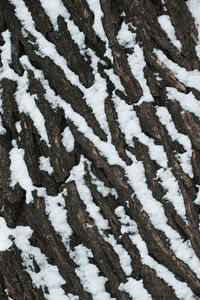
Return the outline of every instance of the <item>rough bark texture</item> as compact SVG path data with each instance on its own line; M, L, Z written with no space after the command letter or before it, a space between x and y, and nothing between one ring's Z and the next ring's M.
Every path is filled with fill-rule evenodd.
M175 248L170 233L183 245L190 249L195 261L200 258L199 205L200 167L200 121L198 115L182 106L180 101L169 97L168 88L174 88L184 97L193 93L197 105L200 98L200 91L174 74L169 65L159 58L155 49L160 50L167 56L166 61L171 61L187 72L200 71L200 61L195 48L198 42L198 34L194 19L185 0L146 1L142 0L99 0L100 8L94 11L86 0L62 0L63 10L58 14L57 28L39 0L0 0L0 45L1 49L0 74L0 112L1 116L0 155L0 201L1 231L9 227L12 245L0 252L0 299L28 300L35 299L152 299L200 299L200 273L184 257L185 252ZM45 255L48 265L56 267L63 281L60 285L64 295L53 297L47 283L36 284L33 274L39 274L43 267L32 253L29 258L33 266L24 257L26 251L17 239L21 226L33 230L28 239L29 246ZM91 290L87 277L90 269L79 272L81 263L78 259L78 249L85 249L89 267L96 268L98 278L105 278L103 296ZM178 133L185 137L191 145L191 172L186 172L180 158L186 151L181 142L170 134L169 123L174 125ZM157 18L166 14L170 16L176 35L182 46L181 51L176 48L160 25ZM176 204L169 194L170 188L157 174L168 170L177 186L180 203ZM131 57L137 56L138 46L144 53L143 82L134 71L137 59L130 63ZM123 24L135 40L133 45L123 44L117 36ZM68 127L76 141L69 152L63 144L63 132ZM166 228L159 225L151 209L156 203L159 207L157 214L161 211L165 217ZM78 28L84 38L84 45L80 46L80 37L73 38L69 21ZM41 157L49 158L53 171L48 173L39 163ZM103 36L99 36L95 25L95 13L102 11L99 26L103 26ZM164 124L156 113L163 107L172 118ZM140 236L146 254L153 263L147 263L135 235ZM141 83L146 81L152 101L147 97L141 101L145 91ZM122 259L126 253L132 271L124 267ZM181 297L179 291L185 284L188 295ZM137 295L138 290L134 283L141 284L141 296ZM131 126L129 131L131 136L127 137L126 121ZM182 204L185 218L177 210ZM158 159L157 155L166 158L167 164ZM23 19L23 15L28 18L29 27ZM20 176L21 168L28 171ZM166 279L172 275L171 285ZM133 286L133 293L128 287L127 283ZM67 239L65 229L70 227ZM126 218L119 217L122 210ZM99 80L100 85L92 89ZM144 175L137 173L139 168ZM145 188L143 197L140 191ZM158 273L159 266L164 269ZM36 29L31 28L32 21ZM148 205L144 206L144 197ZM177 288L177 282L183 285ZM28 9L28 16L23 5ZM137 175L142 177L137 181Z

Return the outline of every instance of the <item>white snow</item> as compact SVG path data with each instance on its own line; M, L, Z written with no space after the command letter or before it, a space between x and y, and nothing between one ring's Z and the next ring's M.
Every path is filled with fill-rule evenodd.
M126 142L129 146L133 146L133 137L137 137L141 143L145 144L149 148L149 152L151 159L155 160L159 165L165 168L167 167L167 158L163 146L155 144L153 139L150 138L142 132L139 120L134 110L132 105L128 105L125 101L121 99L113 92L112 98L118 117L117 121L121 130L125 136ZM118 89L123 92L126 92L121 84L119 77L115 74L111 68L110 70L106 70L107 75L109 75L110 79L115 86L115 90ZM148 96L148 90L146 90L145 97L147 96L148 99L151 99ZM144 82L143 89L143 93L145 89L145 82ZM143 95L139 102L144 100Z
M181 52L182 46L179 40L178 41L175 32L175 30L171 22L171 19L169 15L162 15L157 18L157 19L162 28L166 33L172 44Z
M11 232L9 228L8 228L6 223L3 217L0 217L0 251L5 251L11 247L12 246L12 242L10 238L10 234Z
M84 101L91 107L95 116L108 138L106 143L100 140L86 122L84 118L73 110L71 105L55 94L42 72L33 67L26 56L21 57L20 61L25 69L23 76L18 76L9 66L11 59L10 33L7 29L2 35L6 43L1 48L1 58L3 66L0 73L0 79L7 78L16 81L18 86L15 96L19 111L29 115L43 140L49 145L48 137L43 116L37 106L37 96L28 94L28 80L27 69L31 69L34 73L35 77L40 80L46 92L45 97L54 109L61 107L65 113L65 117L70 119L77 128L81 132L90 140L111 165L118 165L122 167L129 179L129 184L134 190L139 200L154 226L165 233L176 256L189 265L199 278L200 263L195 254L189 242L183 242L179 234L169 226L161 203L154 199L151 191L147 185L143 164L137 160L130 152L126 151L132 161L132 165L127 166L124 161L120 158L116 149L111 143L111 138L104 109L104 103L107 96L107 87L105 79L99 75L97 68L100 59L89 49L87 53L91 58L95 81L91 88L85 88L81 83L78 76L70 70L64 58L58 54L54 45L46 40L42 34L36 31L34 22L28 9L23 0L9 0L15 7L16 14L24 28L24 36L28 31L35 37L38 49L35 53L43 57L48 56L63 70L66 77L72 84L77 86L84 94ZM105 289L106 278L100 275L99 269L88 260L93 256L91 251L81 244L71 251L69 243L72 230L67 221L67 214L65 203L66 190L62 193L55 197L48 196L44 188L35 188L29 175L24 158L24 150L19 148L14 140L13 147L10 152L11 188L17 183L26 191L26 202L31 203L33 189L37 190L39 195L44 197L46 213L55 229L60 235L70 256L77 264L76 272L85 290L92 294L93 299L112 299ZM61 287L65 282L59 273L58 268L49 264L45 255L41 253L39 248L31 246L29 240L33 231L28 227L18 227L10 230L6 225L4 219L0 217L0 251L8 250L12 243L8 236L14 236L16 245L22 252L22 257L26 268L36 286L48 287L49 295L45 295L46 299L78 299L75 295L65 295ZM137 137L141 143L148 146L150 157L162 167L157 174L167 192L165 198L172 202L175 208L182 218L186 217L182 198L176 181L171 172L167 167L167 159L164 149L143 133L137 116L133 108L118 97L113 93L113 100L117 112L119 124L128 145L133 146L132 137ZM112 235L105 235L104 231L110 229L108 220L103 217L99 208L94 202L91 192L85 183L84 177L85 173L84 164L87 160L81 156L80 164L71 170L71 175L68 181L75 180L78 192L90 217L94 220L100 234L113 248L119 257L120 263L124 272L128 277L127 282L120 285L120 290L126 290L133 299L147 299L151 297L144 288L142 281L137 281L130 277L132 272L131 259L127 251L115 239ZM131 239L140 251L143 262L156 270L157 274L173 287L178 297L192 297L192 293L186 284L177 280L171 272L153 260L148 254L147 247L142 240L134 223L126 217L118 210L123 223L122 233L131 233ZM145 62L142 47L135 42L135 34L128 29L128 25L123 22L118 35L118 41L124 47L130 47L134 49L133 54L128 55L128 60L132 73L141 85L143 94L138 104L154 100L151 94L144 75ZM50 3L46 0L40 1L50 18L55 30L57 30L57 20L58 14L64 16L72 37L82 51L85 51L84 36L70 19L70 16L59 0ZM157 114L173 139L179 141L187 151L179 157L183 166L183 170L192 176L190 163L191 155L191 144L185 136L178 133L166 109L158 108ZM182 81L185 85L196 88L200 91L200 72L196 70L189 72L171 61L159 50L154 50L158 57L174 74L178 80ZM175 99L180 102L182 107L200 117L200 105L192 93L186 94L180 93L176 89L167 87L168 99ZM94 30L106 44L107 48L106 55L112 60L111 54L101 21L102 15L99 1L88 0L89 5L94 14ZM74 150L74 138L68 127L63 132L62 142L68 152ZM90 171L93 182L105 197L110 193L117 196L115 191L105 187ZM118 76L114 74L112 70L106 70L116 88L124 91ZM49 163L49 158L40 157L40 168L52 174L53 170ZM40 269L39 273L34 272L33 257ZM19 122L16 126L18 132L22 131ZM161 23L167 18L162 16ZM174 43L171 30L171 38Z
M9 65L11 62L11 43L10 39L11 35L8 29L7 31L2 32L2 36L5 42L3 46L0 46L0 51L2 66L0 69L0 80L4 79L2 78L7 78L13 80L16 78L15 73L9 66Z
M129 153L129 156L132 157L133 164L126 167L127 177L129 178L129 182L133 189L143 208L147 213L154 227L164 232L169 240L171 250L173 251L178 258L188 264L192 270L196 273L197 277L200 278L200 272L199 274L200 267L200 263L194 251L190 245L186 243L184 243L178 232L173 229L168 225L167 220L162 204L154 199L151 190L149 190L146 182L146 178L142 161L137 161L131 153ZM173 195L175 200L176 195Z
M135 44L136 33L134 33L129 30L129 26L131 26L131 23L128 24L123 21L123 24L122 22L121 27L117 35L117 39L120 45L124 46L126 48L134 48ZM137 28L132 26L132 27L135 31L136 29Z
M11 69L9 65L11 61L11 50L10 34L7 29L2 35L4 39L5 43L1 48L2 51L1 56L3 65L1 69L0 75L0 79L7 78L13 80L17 82L17 89L14 95L20 113L25 112L23 113L28 114L33 121L34 125L37 129L41 137L47 144L49 147L49 142L45 126L45 121L43 116L37 106L35 102L38 96L34 95L30 95L29 91L27 93L28 87L28 75L26 71L24 72L23 76L20 76ZM1 105L0 107L0 114L1 112Z
M104 55L108 57L111 61L112 62L113 60L111 52L111 50L109 47L109 43L105 33L104 30L101 19L102 19L103 15L103 13L101 9L100 2L99 0L87 0L87 2L91 11L92 11L94 15L94 19L93 28L95 32L100 38L101 40L105 42L106 46L106 50L107 49Z
M67 152L69 152L73 151L74 147L74 145L75 141L72 133L69 127L66 127L61 135L62 135L62 142Z
M104 230L108 229L110 228L107 220L104 219L99 212L100 208L93 202L93 198L91 194L90 190L87 186L84 180L85 171L84 168L84 161L88 161L81 157L80 163L71 170L70 175L68 181L74 180L80 197L83 201L89 214L94 220L95 224L97 227L99 232L105 241L106 241L111 244L115 252L118 254L121 266L126 275L130 276L132 270L131 263L131 259L128 253L122 246L123 245L117 244L117 243L113 235L109 234L110 235L104 235Z
M105 73L108 75L110 80L111 80L115 87L115 90L118 89L126 94L125 90L122 84L121 83L119 76L115 74L112 68L110 69L105 69Z
M40 156L39 159L39 166L40 170L46 171L50 176L53 172L54 171L50 163L50 161L49 157Z
M27 204L31 202L33 200L32 191L34 188L31 178L30 178L28 170L26 164L24 160L24 150L18 147L15 140L13 140L12 145L13 143L13 147L11 150L9 154L11 163L10 166L11 177L11 181L10 186L13 187L18 183L26 192L26 200Z
M46 13L49 17L52 24L54 28L54 30L58 30L58 26L57 21L58 16L62 16L66 22L66 26L69 31L74 42L78 45L80 50L85 50L85 46L84 44L85 40L85 36L84 35L74 23L72 19L70 19L70 15L66 8L61 0L47 1L49 0L40 0L40 2ZM81 51L82 55L84 53Z
M176 210L177 214L182 217L182 218L188 225L188 222L186 218L186 214L184 200L178 185L178 183L174 176L173 175L170 169L166 169L160 168L157 172L157 178L160 178L163 188L167 191L165 196L163 198L171 202Z
M113 100L117 114L118 114L118 121L120 128L125 135L125 137L126 141L129 146L133 146L133 137L137 137L141 143L142 143L147 146L148 146L151 159L156 161L159 165L165 168L167 167L167 157L165 152L163 146L155 144L153 139L148 137L146 134L144 134L140 125L139 118L138 118L136 113L133 109L133 105L128 105L125 101L121 100L118 96L113 96L112 100Z
M176 100L179 102L183 109L188 111L194 114L199 118L200 118L200 103L195 97L192 92L185 94L178 91L177 90L177 89L170 87L166 87L168 99L172 100Z
M88 89L83 86L80 81L78 76L67 66L67 63L63 56L62 56L57 52L54 44L45 39L43 35L35 29L35 25L30 13L27 8L25 4L22 0L9 0L15 7L15 11L16 15L20 21L26 31L30 32L36 39L36 45L38 46L38 50L34 52L40 56L43 57L47 56L55 62L63 71L66 77L71 83L79 88L83 92L86 103L91 107L96 118L102 128L108 136L109 139L110 137L109 129L104 109L104 102L107 95L106 87L107 88L105 79L102 78L97 71L97 65L100 60L99 60L91 49L88 53L91 57L92 61L92 67L94 70L95 81L93 85ZM71 34L73 37L73 29L78 30L76 26L70 23L71 29ZM56 3L51 6L58 5L60 8L60 1L56 0ZM83 45L84 40L82 39L81 45ZM63 9L59 8L59 13ZM75 35L75 38L77 42L77 35ZM41 3L47 3L45 0ZM98 96L98 103L96 100Z
M134 50L133 54L128 54L128 62L131 69L133 75L139 83L143 91L143 94L137 105L139 105L143 102L153 102L154 100L152 96L145 77L144 74L144 69L146 65L144 58L143 51L143 50L135 40L136 36L136 33L131 32L127 26L131 24L125 24L127 23L123 22L117 36L118 42L123 46L127 48L133 48ZM135 30L137 29L136 28L132 26Z
M103 197L106 197L110 194L114 196L116 200L118 197L118 195L116 189L105 186L105 183L95 176L91 170L91 165L90 161L86 162L88 163L89 172L91 177L91 180L92 184L96 185L96 187L99 193L101 193Z
M120 284L119 289L122 291L128 292L128 293L132 298L133 300L137 300L146 299L144 300L152 299L151 295L149 294L148 293L146 289L145 289L143 285L143 281L141 280L136 280L133 278L128 278L127 282L126 283L122 283Z
M188 136L180 133L177 130L170 114L167 108L165 107L157 107L156 109L156 113L159 118L161 122L166 128L173 141L176 141L184 147L185 151L185 152L181 154L177 154L177 157L184 172L188 174L190 177L194 177L191 163L192 153L192 147L191 142Z
M171 70L171 71L178 80L188 87L192 87L200 91L199 81L200 79L200 73L198 70L188 71L184 68L175 63L168 58L167 57L162 51L158 49L154 49L154 51L153 51L157 56L160 61L165 64L166 67Z
M120 158L116 149L111 143L102 141L99 137L95 135L91 127L89 127L84 118L73 110L70 104L66 103L60 96L56 96L54 91L50 88L48 81L44 79L44 75L43 75L42 71L37 70L32 66L28 60L28 57L24 56L21 59L22 64L27 67L33 71L35 75L41 82L46 91L45 98L48 100L54 110L56 107L60 107L64 109L66 119L69 118L79 130L81 132L95 145L96 145L100 152L101 153L107 158L109 163L112 164L123 164L124 166L124 163L121 158ZM108 141L110 140L110 138L108 138ZM108 136L109 137L109 133L108 131Z
M65 57L60 56L56 50L55 45L44 38L44 37L40 32L36 31L34 22L30 13L24 2L21 0L9 0L15 7L15 13L17 17L20 21L26 31L30 32L36 39L36 44L38 48L37 54L41 56L42 57L48 56L50 58L63 70L65 74L67 79L71 81L71 83L77 86L81 85L78 76L68 68L67 64L64 58Z
M118 153L113 145L107 142L103 142L95 135L90 127L89 128L84 119L71 108L71 106L64 101L51 90L41 71L35 70L28 61L27 58L23 57L23 62L34 71L35 75L42 83L46 91L45 97L51 104L54 109L58 106L63 108L65 112L66 118L71 119L81 132L93 142L101 154L105 156L110 164L115 164L119 165L125 169L131 185L134 189L136 186L137 195L146 212L148 213L154 226L164 232L169 239L172 249L180 259L185 260L193 270L198 273L198 267L199 263L194 252L185 244L183 244L179 234L172 229L167 223L167 220L162 205L153 198L151 193L147 186L143 167L141 168L141 162L136 162L134 156L130 156L134 163L130 166L126 166L123 160L119 157ZM156 160L163 168L167 168L167 160L166 155L162 146L158 146L154 144L153 140L142 134L140 126L136 129L137 122L136 124L134 120L133 125L129 127L129 130L138 130L137 136L146 142L150 150L151 158ZM98 222L99 227L102 219L102 227L106 224L99 213L99 208L96 208L88 203L88 209L91 209L92 218L97 218L94 223ZM130 117L128 116L124 120L123 124L133 117L138 121L133 110L132 111ZM139 191L137 187L138 183L143 186ZM85 189L86 197L90 194ZM122 99L123 107L127 106ZM124 131L128 134L128 129ZM81 183L82 179L77 182ZM93 213L92 207L94 207L94 211ZM194 256L194 260L190 259ZM85 199L86 203L89 200ZM139 177L141 180L137 181ZM130 106L128 109L131 110ZM121 119L121 114L119 119Z
M143 49L143 48L138 45L140 44L136 44L134 48L134 53L129 55L128 58L129 65L133 74L133 75L139 83L143 91L143 94L139 101L138 101L137 105L139 105L143 102L153 102L154 100L151 94L149 87L148 87L146 79L144 75L144 69L146 65L144 58Z
M105 112L105 99L108 97L106 79L102 78L98 71L98 64L100 60L95 54L93 51L89 51L89 52L91 59L91 65L93 69L94 79L94 84L90 87L86 89L86 88L82 87L81 89L84 94L84 100L85 98L87 104L91 107L94 114L102 129L103 129L107 136L108 140L111 140L111 136Z
M193 299L193 293L186 283L177 280L173 273L168 270L167 268L160 264L156 261L149 255L148 250L146 244L141 237L138 230L137 224L127 215L126 214L123 206L118 206L115 210L115 212L119 219L122 225L121 230L122 235L125 234L129 234L129 236L133 244L136 245L139 250L143 264L145 264L156 271L157 276L161 278L168 284L173 287L174 290L176 295L182 299ZM129 285L127 287L129 290L130 295L131 291L135 297L135 295ZM140 281L139 286L142 286L142 281ZM141 299L145 299L147 298L143 298ZM144 286L143 289L144 291Z
M200 186L198 185L196 185L196 187L198 190L195 201L194 202L195 204L200 205Z
M126 276L130 276L132 272L131 259L130 255L129 254L122 245L117 243L113 235L109 234L109 236L103 235L102 235L105 241L106 241L111 245L118 256L119 258L120 264L122 269L126 275Z
M29 240L32 234L32 230L29 227L19 226L14 230L16 230L15 237L15 244L22 252L21 256L27 271L30 275L34 284L38 287L42 287L44 292L45 285L48 289L49 294L44 293L46 299L53 300L57 297L57 299L67 300L68 299L65 295L64 291L61 287L61 285L65 284L65 280L61 276L57 267L52 265L48 263L46 257L39 248L31 246ZM33 258L39 267L40 271L38 272L34 272Z
M80 163L76 166L74 166L70 172L70 176L67 181L70 181L74 180L76 184L77 189L80 196L86 206L86 210L87 210L91 218L93 218L97 227L103 230L109 229L108 221L104 219L100 212L100 209L93 201L92 195L90 190L87 186L84 179L85 172L84 167L84 160L83 156L81 156Z
M66 77L70 79L73 84L78 85L81 90L85 93L87 103L91 106L95 113L96 117L100 119L100 123L103 128L109 136L109 131L104 110L104 101L107 95L105 81L96 71L95 76L95 84L88 89L84 88L80 83L78 77L70 70L68 68L65 61L56 51L54 45L45 40L43 36L35 30L34 24L29 12L24 4L21 0L17 2L13 2L13 4L16 4L16 15L20 18L22 23L28 31L35 35L40 47L40 55L44 56L48 55L65 71ZM16 99L18 102L20 112L28 113L33 120L34 124L40 133L42 138L48 143L48 139L47 134L45 128L44 120L40 112L35 104L35 96L28 93L26 93L27 85L27 74L25 71L24 76L20 77L8 66L11 60L11 55L10 51L11 47L10 42L10 33L7 31L2 34L6 42L2 47L1 59L2 57L3 67L0 78L7 78L18 81L18 93L16 93ZM93 67L97 69L98 60L93 56ZM98 102L95 100L98 94Z
M162 81L163 80L159 75L159 73L155 72L153 74L155 77L157 81Z
M21 125L21 121L19 121L15 123L16 131L17 129L18 135L20 133L22 129Z
M65 207L65 201L62 193L59 193L57 196L53 197L54 196L49 196L45 193L44 193L40 195L43 196L45 200L45 210L56 232L58 232L62 237L64 244L66 244L70 239L71 233L72 235L72 230L70 226L67 221L67 211Z
M8 300L15 300L13 298L9 297L9 294L7 289L5 289L5 292L8 297Z
M50 146L46 129L45 125L45 121L44 117L38 108L35 102L36 99L37 101L37 96L35 95L31 95L27 92L28 86L28 81L27 74L25 71L23 77L19 77L18 80L18 85L17 90L15 94L15 99L18 105L18 108L20 113L24 112L24 113L28 114L33 121L34 125L37 129L42 139L46 142L48 146Z
M82 245L80 245L75 247L74 258L75 264L76 262L79 266L80 267L76 269L76 273L79 277L86 291L90 292L92 295L92 299L97 300L99 300L106 299L104 300L113 299L105 290L105 282L108 280L104 277L99 275L99 271L97 267L93 264L89 263L89 257L93 257L91 250L88 249Z
M163 5L164 11L167 11L166 4L165 5L165 0L161 0L161 1Z
M82 284L85 290L91 293L94 300L108 299L112 299L109 294L105 290L105 282L108 280L104 277L99 275L99 269L93 264L89 262L89 258L93 257L92 251L81 244L75 247L73 251L71 250L69 245L70 239L72 232L71 228L67 221L67 211L65 207L65 201L64 196L67 196L67 192L65 189L64 192L59 194L55 197L47 196L43 190L41 194L45 199L45 208L48 215L51 223L56 231L62 238L62 240L68 252L70 257L78 266L75 270L78 277L79 277Z
M10 238L11 236L14 242L19 250L21 250L21 255L24 266L26 270L30 275L33 283L37 288L41 287L44 291L45 299L49 300L53 300L57 299L62 300L68 300L69 298L65 295L64 290L60 287L66 282L61 276L57 267L52 265L47 262L47 257L41 252L39 248L32 246L29 241L33 232L30 227L24 226L17 226L15 229L8 228L4 218L0 217L0 251L4 251L10 248L13 243ZM33 270L35 269L33 262L35 261L41 271L37 272ZM48 287L48 295L43 288Z
M198 42L196 46L195 45L197 56L200 60L200 0L189 0L185 2L187 4L190 11L194 19L195 24L198 32Z

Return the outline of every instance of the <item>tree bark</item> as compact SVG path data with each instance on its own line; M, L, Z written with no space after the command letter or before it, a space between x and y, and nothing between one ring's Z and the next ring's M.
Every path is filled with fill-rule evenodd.
M158 0L115 0L64 0L60 1L32 0L1 0L0 7L0 230L0 299L28 300L35 299L180 299L200 299L200 234L199 230L200 194L200 94L199 81L200 77L199 26L190 1ZM171 27L175 32L170 37Z

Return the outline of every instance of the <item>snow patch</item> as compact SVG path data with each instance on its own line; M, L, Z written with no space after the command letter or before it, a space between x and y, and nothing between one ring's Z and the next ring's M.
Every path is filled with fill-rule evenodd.
M91 178L92 185L93 184L97 186L96 187L99 193L101 193L103 197L107 197L110 194L114 196L116 200L118 197L118 195L116 189L105 186L105 183L95 176L91 170L91 164L88 160L88 165Z
M177 154L177 157L184 172L188 174L190 177L194 177L191 163L192 153L192 147L191 142L188 136L180 133L177 130L170 114L167 108L165 107L157 107L156 109L156 113L159 118L161 122L166 128L173 141L176 141L184 147L185 151L186 152Z
M10 236L11 230L8 228L6 223L3 217L0 217L0 251L5 251L9 249L12 245L12 240L11 242Z
M126 48L134 48L135 44L136 33L134 33L129 30L129 26L132 26L133 29L136 30L136 27L133 27L130 22L129 24L128 24L123 21L123 24L122 22L121 27L117 35L117 39L120 45L124 46Z
M117 243L115 239L112 234L106 235L104 234L104 230L106 230L110 228L107 220L106 220L101 216L100 212L100 208L93 202L93 198L90 191L85 182L84 179L85 172L84 167L84 161L88 161L81 157L80 163L71 170L69 179L66 181L69 181L74 180L80 197L83 201L89 214L94 220L95 224L97 227L99 232L105 241L107 241L113 248L119 257L120 263L123 270L125 274L129 276L131 274L132 270L131 263L131 259L128 253L122 246L123 245L117 244Z
M6 43L1 47L2 52L1 54L2 62L2 66L0 74L0 81L4 78L8 78L9 79L17 82L17 89L14 95L20 113L25 112L23 113L28 114L33 121L34 125L39 133L41 137L47 144L49 147L49 142L45 126L45 121L43 116L37 106L35 102L37 95L31 95L27 91L29 86L28 75L26 71L24 72L23 76L20 76L11 69L9 65L11 61L11 48L10 33L7 29L2 35ZM0 102L0 114L1 112L1 100Z
M171 70L171 71L177 79L185 85L185 86L197 89L199 92L200 90L199 82L200 80L200 73L198 70L188 71L184 68L175 63L168 58L167 57L162 51L158 49L154 49L153 51L157 56L160 61L164 63L169 70Z
M184 200L182 195L177 181L173 175L170 169L165 169L167 170L160 168L157 172L157 178L160 178L163 188L167 191L164 197L164 198L172 203L178 215L181 216L184 221L188 224L188 219L187 221L186 214Z
M14 242L19 250L21 250L21 255L24 267L31 277L33 284L38 288L42 288L44 293L45 299L49 300L53 300L57 299L62 300L66 300L70 299L66 296L64 290L60 287L66 283L59 273L57 266L53 266L47 262L47 258L41 251L38 247L35 247L30 244L29 240L31 237L33 232L31 228L27 226L17 226L15 229L8 228L4 218L0 217L0 250L4 251L10 248ZM34 260L40 269L40 271L35 272ZM48 289L48 294L44 291L46 286Z
M17 129L18 135L22 130L21 121L19 121L15 123L16 131Z
M70 172L70 176L66 182L74 180L76 184L77 189L80 196L86 206L86 210L87 210L91 218L93 218L97 227L101 230L104 230L109 229L108 221L104 219L100 213L100 209L93 201L92 195L90 190L85 183L84 176L85 175L84 164L85 160L84 160L83 156L81 156L80 163L76 166L74 166Z
M85 40L85 36L84 35L74 23L68 11L65 6L64 6L62 1L58 0L48 1L50 0L40 0L41 5L45 11L47 15L48 15L53 26L55 31L58 31L58 27L57 20L58 16L62 16L66 22L66 26L70 33L73 40L78 46L80 50L81 54L84 54L83 50L85 49L85 43L84 45Z
M134 53L129 55L128 58L129 65L131 69L133 76L136 78L140 85L143 91L143 95L142 96L137 104L138 105L139 105L144 102L154 102L154 100L152 96L148 85L146 79L144 75L144 69L146 66L145 60L144 59L143 48L138 45L140 44L136 44L134 48Z
M136 280L133 278L128 278L127 282L125 283L121 283L119 287L120 290L126 292L131 296L133 300L137 300L146 299L144 300L152 299L151 295L149 294L148 293L146 289L145 289L143 284L143 280Z
M30 95L27 91L28 87L28 80L26 72L25 71L23 76L18 78L18 85L17 90L15 93L15 99L18 105L18 108L20 113L24 112L26 114L30 116L30 117L33 121L34 125L39 133L41 137L41 139L45 141L50 148L50 146L49 141L45 125L45 121L44 117L38 108L35 102L38 96L34 95Z
M154 100L152 96L145 77L144 74L144 69L146 66L145 60L144 59L143 48L139 46L139 44L135 42L136 34L136 33L131 32L128 27L128 26L132 26L135 30L137 29L130 24L127 24L123 22L119 31L117 37L119 44L126 47L127 48L133 48L134 50L133 54L128 54L128 62L132 73L139 83L143 91L143 94L137 105L139 105L143 102L153 102Z
M13 147L9 154L10 159L11 163L10 166L11 177L11 181L10 185L12 188L18 183L26 192L26 202L27 204L33 201L32 191L34 190L34 187L27 168L26 164L24 160L24 150L18 147L15 140L14 139L12 143Z
M42 194L45 199L45 209L50 221L53 226L55 230L62 238L62 240L68 252L70 257L78 266L75 271L81 282L85 290L92 294L93 299L96 300L106 299L107 300L112 299L109 294L105 291L105 282L108 280L104 277L99 275L99 269L93 264L89 262L89 258L93 257L92 251L81 244L75 247L73 251L70 248L70 237L72 234L72 230L70 226L67 221L67 211L65 205L65 201L64 196L67 196L67 190L65 189L64 191L55 197L49 196L44 193Z
M74 258L74 262L80 266L76 269L76 273L79 277L81 280L81 282L85 288L86 291L92 294L92 299L96 300L100 300L104 299L107 300L111 299L115 300L105 291L105 282L108 280L104 277L99 275L99 271L97 267L93 264L89 263L89 258L93 256L91 252L92 251L88 249L82 245L79 245L75 247Z
M93 85L88 89L83 86L79 80L79 76L74 73L68 66L66 61L64 57L59 54L56 50L55 45L44 38L44 37L40 32L36 31L34 22L30 13L24 2L21 0L9 0L15 7L15 11L16 15L20 21L26 31L30 32L36 39L36 45L38 46L38 50L36 50L36 54L42 57L48 56L57 65L62 69L66 77L71 83L79 88L83 92L85 101L92 109L100 125L109 137L109 129L104 109L104 102L107 96L107 88L105 79L102 78L97 71L98 67L97 66L100 60L96 56L92 50L88 50L92 60L92 67L94 70L95 81ZM59 9L59 13L61 13L60 1L56 0L52 7L58 5ZM74 29L78 30L74 24L71 24L71 33L73 37L73 31ZM43 5L45 5L46 9L50 1L42 0ZM84 41L83 38L80 46L82 48ZM76 33L74 37L76 41L78 41ZM56 17L52 17L55 21ZM98 97L98 103L96 100ZM22 59L19 60L22 62Z
M101 19L102 19L103 15L103 13L101 9L100 1L98 0L87 0L87 2L91 11L92 11L94 15L94 19L93 28L96 33L100 38L101 40L105 42L106 46L106 50L107 49L104 55L107 56L113 63L112 53L111 55L111 50L109 47L109 43L105 33L104 30Z
M173 100L177 100L180 104L183 109L188 111L194 114L199 118L200 118L200 101L197 100L192 92L185 94L180 92L176 89L171 87L166 87L168 99Z
M119 219L122 225L121 230L122 235L127 233L133 244L138 248L143 264L145 264L156 271L157 276L161 278L174 289L176 296L181 299L193 299L193 293L192 291L185 282L178 281L172 272L170 272L167 268L160 264L156 261L149 255L148 250L146 244L139 233L137 225L135 221L134 221L126 214L123 206L120 206L115 209L115 213ZM128 284L127 288L130 290L129 294L134 293ZM141 285L141 290L144 289L142 281L137 285ZM139 299L147 299L142 297Z
M39 159L39 166L40 170L47 172L50 176L53 172L54 171L50 163L50 161L49 157L40 156Z
M155 144L153 139L144 134L140 125L139 118L138 118L136 113L133 109L133 105L128 105L125 101L120 99L119 97L115 95L112 99L114 103L116 111L118 115L118 121L120 128L124 134L125 136L126 141L129 146L133 146L133 137L137 137L141 143L142 143L147 146L148 146L151 159L156 161L160 166L166 168L167 166L167 157L165 152L163 146Z
M69 152L73 151L74 147L74 145L75 141L72 133L69 127L66 127L61 135L62 135L63 139L62 137L62 142L67 152Z
M175 33L175 30L171 22L171 17L170 19L169 15L162 15L157 18L157 19L162 28L166 33L172 44L181 52L182 46L179 40L178 41Z
M186 3L194 19L195 24L198 32L198 44L195 46L197 55L200 60L200 0L187 0Z
M171 249L179 259L183 261L190 266L191 269L195 272L197 277L200 278L199 269L200 271L200 262L191 246L186 242L184 242L178 232L168 225L166 216L162 204L155 199L154 198L150 189L148 189L143 163L141 161L137 161L135 157L130 153L129 154L133 162L131 166L126 167L127 176L129 179L129 183L133 189L143 208L146 212L150 218L152 224L156 228L164 232L169 241ZM174 200L177 194L173 194Z

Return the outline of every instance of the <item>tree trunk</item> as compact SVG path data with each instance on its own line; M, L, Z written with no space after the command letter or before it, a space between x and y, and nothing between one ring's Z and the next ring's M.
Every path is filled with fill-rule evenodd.
M199 227L200 193L200 52L199 44L200 29L200 6L198 0L133 0L52 0L0 0L0 234L0 299L28 300L35 299L63 300L68 299L94 299L98 300L115 299L200 299L200 236Z

